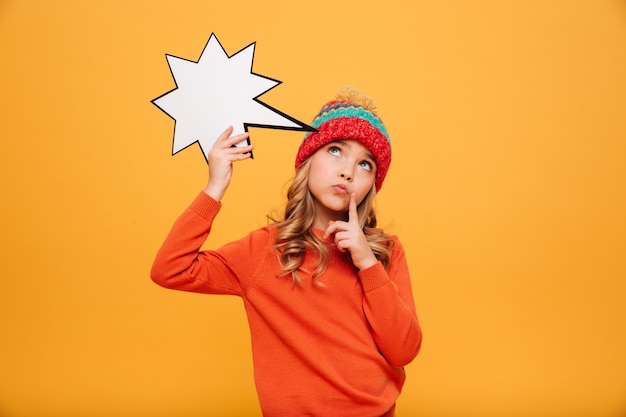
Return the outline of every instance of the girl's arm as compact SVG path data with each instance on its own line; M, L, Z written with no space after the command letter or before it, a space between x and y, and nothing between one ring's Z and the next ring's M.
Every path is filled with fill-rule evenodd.
M404 250L399 240L395 239L389 268L387 272L380 262L369 268L359 271L359 276L365 292L364 303L364 311L371 326L374 339L383 356L394 366L404 366L411 362L417 355L421 347L422 334L416 312L407 264Z
M213 221L221 206L219 202L231 182L233 161L248 159L253 146L239 147L232 147L247 138L247 133L230 137L233 129L229 127L219 137L208 154L209 178L207 186L191 205L177 220L158 252L152 267L151 274L152 280L164 287L186 291L236 294L240 292L239 284L227 260L220 253L212 251L199 252L209 233Z
M324 239L333 234L336 246L341 251L349 251L352 261L359 271L358 274L365 292L364 311L371 326L374 339L383 356L394 366L404 366L413 360L420 350L422 337L420 326L416 314L406 259L401 243L395 238L388 271L387 272L374 255L366 239L358 219L357 207L354 193L350 197L348 213L348 221L339 221L331 222L325 231Z

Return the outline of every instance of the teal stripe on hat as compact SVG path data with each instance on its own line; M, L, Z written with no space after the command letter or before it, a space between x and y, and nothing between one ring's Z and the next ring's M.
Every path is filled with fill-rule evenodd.
M386 138L388 142L390 142L390 138L383 123L375 116L370 112L362 108L352 107L347 108L341 108L333 109L323 114L312 122L312 127L317 129L323 124L330 120L342 117L354 117L363 119L367 121L381 132Z

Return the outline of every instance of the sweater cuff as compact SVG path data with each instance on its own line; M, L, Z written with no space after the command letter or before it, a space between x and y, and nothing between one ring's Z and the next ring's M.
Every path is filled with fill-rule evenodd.
M365 292L369 292L386 284L390 281L388 275L380 261L377 262L377 263L370 267L366 269L359 271L358 274L363 288Z
M215 200L204 192L200 192L200 193L192 203L189 208L192 211L204 219L208 221L212 221L215 217L221 208L221 203Z

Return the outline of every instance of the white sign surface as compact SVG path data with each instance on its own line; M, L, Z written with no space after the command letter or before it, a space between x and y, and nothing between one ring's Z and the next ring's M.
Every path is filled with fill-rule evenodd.
M249 126L278 129L313 131L311 127L259 101L257 98L282 82L252 72L255 42L229 57L216 37L212 34L198 61L194 62L170 55L165 55L177 87L153 100L154 104L175 120L173 147L172 155L198 142L205 157L219 135L229 126L233 126L235 134L247 132ZM249 139L237 145L242 146L249 143Z

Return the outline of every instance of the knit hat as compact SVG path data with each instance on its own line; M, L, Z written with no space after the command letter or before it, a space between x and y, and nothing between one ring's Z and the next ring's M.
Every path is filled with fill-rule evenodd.
M375 157L377 168L375 183L377 192L379 191L389 168L391 160L391 145L389 136L383 123L377 114L377 109L373 101L362 92L353 87L347 86L341 88L336 95L336 99L325 104L313 120L311 126L317 130L306 134L297 154L295 163L296 169L317 150L328 143L340 139L354 139L369 149Z

